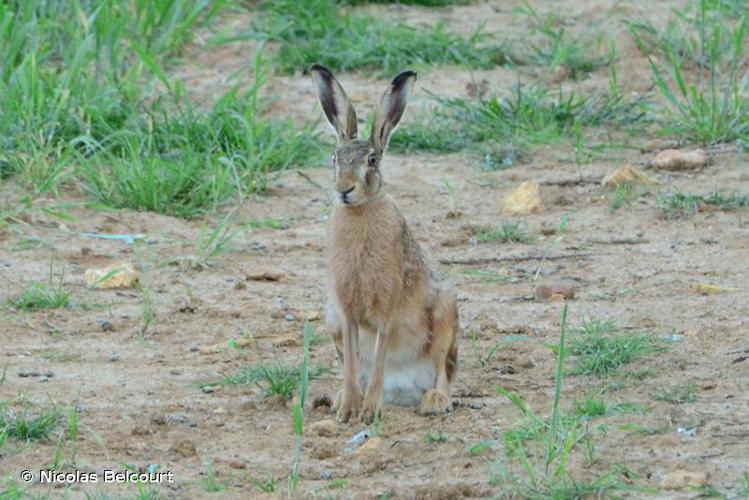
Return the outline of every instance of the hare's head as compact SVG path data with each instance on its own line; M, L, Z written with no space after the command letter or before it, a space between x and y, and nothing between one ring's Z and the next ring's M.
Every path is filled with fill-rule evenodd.
M385 92L376 110L369 141L357 139L357 117L354 109L340 84L328 69L315 64L310 70L313 81L326 118L334 130L338 140L338 145L332 156L337 196L341 203L351 206L361 205L376 195L380 190L382 183L380 164L391 134L397 127L403 114L407 100L416 79L416 73L412 71L403 72L394 79Z

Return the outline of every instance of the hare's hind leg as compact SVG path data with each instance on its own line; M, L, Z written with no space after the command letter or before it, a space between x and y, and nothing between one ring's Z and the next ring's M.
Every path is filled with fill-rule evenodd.
M426 415L444 413L452 409L451 389L457 366L457 347L456 340L459 324L456 298L451 294L440 294L436 301L432 312L431 331L432 337L427 356L434 362L437 369L437 374L435 387L427 391L422 397L419 410L419 414Z

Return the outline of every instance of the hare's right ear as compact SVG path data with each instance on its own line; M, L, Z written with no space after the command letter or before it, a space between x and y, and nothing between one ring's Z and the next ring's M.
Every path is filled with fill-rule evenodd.
M357 117L354 109L339 82L327 68L319 65L313 65L309 70L322 107L328 121L335 131L341 143L356 139L357 135Z

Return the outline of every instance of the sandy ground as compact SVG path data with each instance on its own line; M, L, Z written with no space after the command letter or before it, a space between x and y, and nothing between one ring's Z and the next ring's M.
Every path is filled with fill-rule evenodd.
M637 403L638 413L604 417L608 432L596 438L596 458L589 465L578 453L569 466L576 480L590 480L619 466L628 469L632 484L656 489L665 475L676 468L709 473L709 485L733 495L749 465L747 448L749 399L749 292L746 266L749 213L706 210L691 217L664 218L653 193L612 213L609 193L597 181L626 161L643 162L654 155L633 150L577 168L569 151L547 148L534 155L530 162L502 172L482 173L469 155L390 155L383 168L386 182L425 251L435 260L507 259L480 265L438 264L458 291L461 321L460 370L454 392L454 412L424 419L411 408L385 407L380 446L367 453L347 452L347 441L364 427L357 424L335 425L328 436L305 435L300 470L300 496L431 498L486 497L503 490L490 482L492 465L505 460L501 434L521 422L517 408L494 391L498 384L521 395L538 414L549 414L554 387L555 356L545 345L557 343L562 305L533 299L535 284L562 281L573 283L578 293L569 304L571 325L585 317L612 318L634 330L650 330L668 350L637 361L628 368L648 371L643 380L625 379L618 389L590 375L565 378L563 409L604 389L608 404ZM71 293L75 307L34 312L0 309L0 365L5 371L0 396L11 409L77 408L81 430L73 467L70 448L64 454L66 468L93 471L155 465L174 472L175 482L158 487L166 498L284 496L293 454L294 439L290 403L265 396L257 385L211 386L252 363L300 360L304 317L322 311L325 300L325 239L331 174L326 167L280 173L267 194L246 199L236 217L242 229L229 249L202 268L163 264L166 260L193 254L202 222L129 211L71 210L69 221L34 212L22 222L0 230L0 303L17 296L31 280L46 281L50 265ZM744 158L730 151L716 154L712 165L692 174L648 171L663 184L659 189L705 193L715 189L749 192L749 172ZM506 2L480 2L476 5L429 11L399 7L367 7L383 15L404 13L411 22L444 21L460 30L482 15L491 31L522 31ZM84 285L84 270L123 258L139 265L157 317L145 333L141 332L143 296L136 290L90 290ZM193 92L218 94L226 83L226 75L243 67L232 60L253 44L221 46L198 56L191 70L181 66L175 71ZM487 79L492 89L504 88L528 68L476 72L442 67L421 74L418 90L460 96L471 79ZM271 78L274 115L317 120L319 115L308 80L298 75ZM21 470L46 468L55 459L55 440L25 444L10 439L0 454L2 478L17 478ZM341 370L321 320L310 323L321 339L311 347L311 362L328 370L311 384L309 400L338 391ZM504 195L525 179L542 184L543 212L516 218L501 215ZM533 245L474 242L474 227L498 226L502 220L519 220L538 239ZM340 76L355 102L374 102L385 82L351 73ZM642 59L622 61L621 79L628 90L643 91L650 85ZM681 406L653 399L657 391L690 383L694 384L696 401ZM68 492L72 498L94 490L131 496L138 492L133 484L115 487L75 485ZM82 233L140 233L146 237L135 245L89 237ZM704 296L689 291L694 283L710 283L738 291ZM576 18L602 12L579 1L559 2ZM466 270L490 271L517 277L513 282L485 282ZM251 479L272 476L279 478L275 493L262 494ZM287 229L252 228L245 222L269 218L287 221ZM606 71L574 84L583 89L606 85ZM481 455L470 455L465 449L487 438L498 441ZM331 418L324 408L306 409L307 425ZM448 441L428 444L423 439L431 429L447 433ZM617 11L637 14L645 3L621 2ZM63 488L35 484L30 492L62 494ZM554 232L565 216L570 221L560 242ZM213 494L205 484L212 478L226 487ZM667 2L655 2L655 16L668 14ZM277 281L258 281L250 278L267 270ZM662 492L655 496L683 498L697 493ZM638 433L635 426L659 429L653 434ZM494 355L483 364L486 354L500 341ZM454 198L445 188L445 179L456 189ZM21 377L28 370L49 375ZM64 198L81 199L73 189ZM460 216L447 217L457 206Z

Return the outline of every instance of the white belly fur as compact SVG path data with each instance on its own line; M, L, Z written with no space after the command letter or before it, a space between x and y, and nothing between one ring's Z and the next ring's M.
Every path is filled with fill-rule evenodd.
M385 403L405 406L418 405L424 392L435 387L437 371L433 363L429 358L419 357L421 349L410 345L410 349L399 349L399 345L389 351L386 361L384 380L384 397ZM359 352L357 370L359 384L362 390L366 390L374 360L376 333L359 330Z

